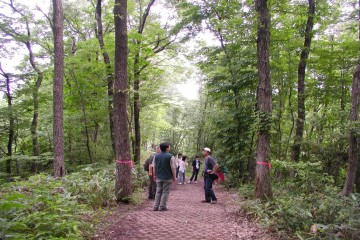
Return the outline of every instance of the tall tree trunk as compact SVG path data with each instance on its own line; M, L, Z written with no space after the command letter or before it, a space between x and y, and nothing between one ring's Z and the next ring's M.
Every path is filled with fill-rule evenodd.
M133 85L134 93L134 101L133 105L134 109L134 126L135 136L134 159L135 164L140 161L141 155L141 139L140 116L140 76L142 68L140 68L140 59L141 47L142 39L141 39L146 23L147 18L150 12L150 10L155 1L156 0L151 0L148 5L140 20L138 31L139 37L136 42L136 51L134 59L134 81Z
M54 177L63 177L65 173L64 154L64 143L63 120L63 90L64 68L64 54L63 31L63 15L62 0L53 0L53 23L54 45L54 72L53 95L53 134L54 142L53 140L54 156Z
M349 159L347 173L345 183L342 192L342 196L347 196L352 192L355 181L356 181L357 171L359 172L358 167L358 139L355 127L355 126L350 130L349 137ZM349 119L352 124L358 121L358 113L360 90L360 53L359 58L353 77L351 97L351 105ZM359 47L360 45L360 9L358 13L359 27L359 31L358 35ZM360 5L360 0L359 0L358 4Z
M114 70L114 109L113 116L115 139L116 174L115 194L118 201L123 201L130 196L132 191L131 186L131 167L130 148L128 119L127 106L127 97L128 93L127 78L128 43L127 30L127 0L115 0L114 10L115 32L115 47Z
M110 131L111 143L114 155L115 153L115 146L114 133L113 112L113 91L114 77L110 59L108 52L107 52L103 38L103 33L102 12L102 0L97 0L96 11L95 16L97 23L97 38L101 49L103 54L104 62L106 66L107 80L108 104L109 120Z
M141 155L141 139L140 118L140 92L139 94L140 88L140 76L139 67L140 49L138 49L135 55L134 62L134 81L133 85L134 93L133 107L134 111L134 129L135 133L134 140L134 162L136 163L140 161ZM140 48L140 40L138 40L138 48Z
M351 129L349 135L349 159L347 173L345 183L343 188L342 195L347 196L352 192L353 186L355 182L357 169L358 159L358 139L356 129ZM351 105L349 118L352 123L356 122L358 119L359 96L360 94L360 58L358 64L357 64L353 78L351 98Z
M290 143L295 125L295 121L294 112L292 106L292 96L293 88L290 84L289 90L288 101L288 109L290 109L291 127L288 135L287 140L285 144L284 155L283 153L284 158L287 158L288 156L288 150L290 145L291 145ZM292 78L292 61L291 57L292 55L290 50L288 53L288 79L287 77L288 82L291 82Z
M84 125L85 131L86 144L87 152L90 162L91 163L93 163L93 159L91 151L90 143L90 139L88 121L86 107L86 101L84 97L73 70L70 70L70 74L74 82L78 93L80 97L81 101L80 106L81 104L81 113L82 111Z
M300 61L298 67L298 114L296 122L296 131L295 136L294 143L292 147L291 159L296 162L299 161L300 154L303 137L305 118L305 75L307 62L310 50L313 33L312 32L314 23L315 5L315 0L308 0L308 17L305 32L305 39L303 48L301 52Z
M43 78L43 72L39 68L35 60L35 57L32 50L31 38L31 34L28 17L21 11L16 8L13 1L10 1L9 5L13 10L21 15L25 19L26 33L26 38L24 35L24 40L18 40L25 44L28 50L29 54L29 61L32 67L37 74L37 79L34 86L33 91L33 117L30 130L32 138L33 156L39 156L39 149L37 132L38 124L38 116L39 102L38 97L39 91ZM34 161L31 168L32 172L36 172L36 162ZM20 33L8 33L12 36L20 36Z
M205 100L202 99L202 95L200 92L200 107L202 107L201 120L198 127L197 138L197 143L196 152L201 151L201 147L204 146L205 146L205 144L203 140L204 133L204 129L206 114L208 102L208 95L206 92L205 96Z
M6 161L6 173L11 174L11 159L13 146L14 136L15 131L14 130L14 118L13 114L12 97L10 89L10 78L8 74L4 72L0 62L0 68L1 74L4 78L5 76L6 86L6 96L8 105L9 117L9 130L8 137L7 152L7 156L9 157Z
M256 176L255 183L255 197L260 198L271 197L272 195L270 180L270 133L271 125L272 103L272 93L270 73L269 55L270 35L270 17L267 5L267 0L255 0L255 8L258 15L258 25L257 48L259 87L258 86L259 102L259 111L260 123L258 135L257 156Z
M36 72L37 74L37 78L35 84L33 88L33 117L30 130L31 130L32 139L33 151L33 156L39 156L39 152L38 135L37 133L39 112L39 91L42 83L43 77L43 73L39 68L36 62L35 63L35 58L32 49L32 45L30 41L31 40L29 40L25 42L25 44L29 53L29 60L32 67ZM26 19L26 23L27 35L29 39L31 38L31 34L28 19ZM32 163L31 167L31 171L36 174L36 161L35 159Z

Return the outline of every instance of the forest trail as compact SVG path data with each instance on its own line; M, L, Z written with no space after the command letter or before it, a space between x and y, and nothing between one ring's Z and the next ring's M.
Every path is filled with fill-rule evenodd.
M169 210L165 212L152 212L153 200L146 200L140 207L133 209L128 212L118 221L113 221L113 225L104 232L102 236L98 235L92 239L100 240L105 239L132 239L181 240L209 240L256 239L263 240L274 239L266 234L253 223L249 222L246 218L236 213L237 208L235 203L236 195L226 191L221 187L215 186L215 192L218 198L217 204L201 203L204 198L203 180L196 183L181 185L173 184L168 203Z

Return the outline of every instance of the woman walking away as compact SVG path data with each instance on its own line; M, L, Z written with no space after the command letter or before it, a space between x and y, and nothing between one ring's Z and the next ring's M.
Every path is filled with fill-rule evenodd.
M196 184L197 183L197 179L200 168L201 163L200 161L200 157L198 156L196 156L194 160L192 162L192 175L190 179L189 183L193 183L192 182L194 179Z
M185 156L183 156L181 162L179 164L179 184L185 184L185 177L186 165L186 161L187 157Z

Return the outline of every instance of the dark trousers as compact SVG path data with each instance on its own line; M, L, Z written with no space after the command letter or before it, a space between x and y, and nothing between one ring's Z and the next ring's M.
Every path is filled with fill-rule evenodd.
M213 181L209 176L205 175L204 178L204 182L205 196L205 200L209 202L212 201L210 200L216 201L217 199L213 190L212 189Z
M199 169L195 170L193 170L192 175L190 179L191 182L193 179L196 181L197 181L197 177L199 172ZM195 180L194 178L195 177Z
M178 178L179 170L180 167L177 167L176 170L176 178Z
M154 177L151 177L149 176L148 194L148 197L151 198L155 198L156 192L156 183L153 178Z

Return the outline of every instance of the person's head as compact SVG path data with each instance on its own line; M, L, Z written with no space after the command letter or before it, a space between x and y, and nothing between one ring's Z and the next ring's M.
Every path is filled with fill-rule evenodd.
M182 153L178 153L178 158L182 158L183 157Z
M170 150L170 144L168 143L161 143L160 146L160 150L163 152L169 152Z
M211 149L207 147L206 146L203 150L203 152L202 152L205 157L209 156L211 153Z
M188 156L183 156L182 159L182 161L186 161L187 157Z
M156 153L160 153L161 151L160 146L157 146L156 149Z
M196 155L195 158L197 160L201 159L200 158L200 156Z

